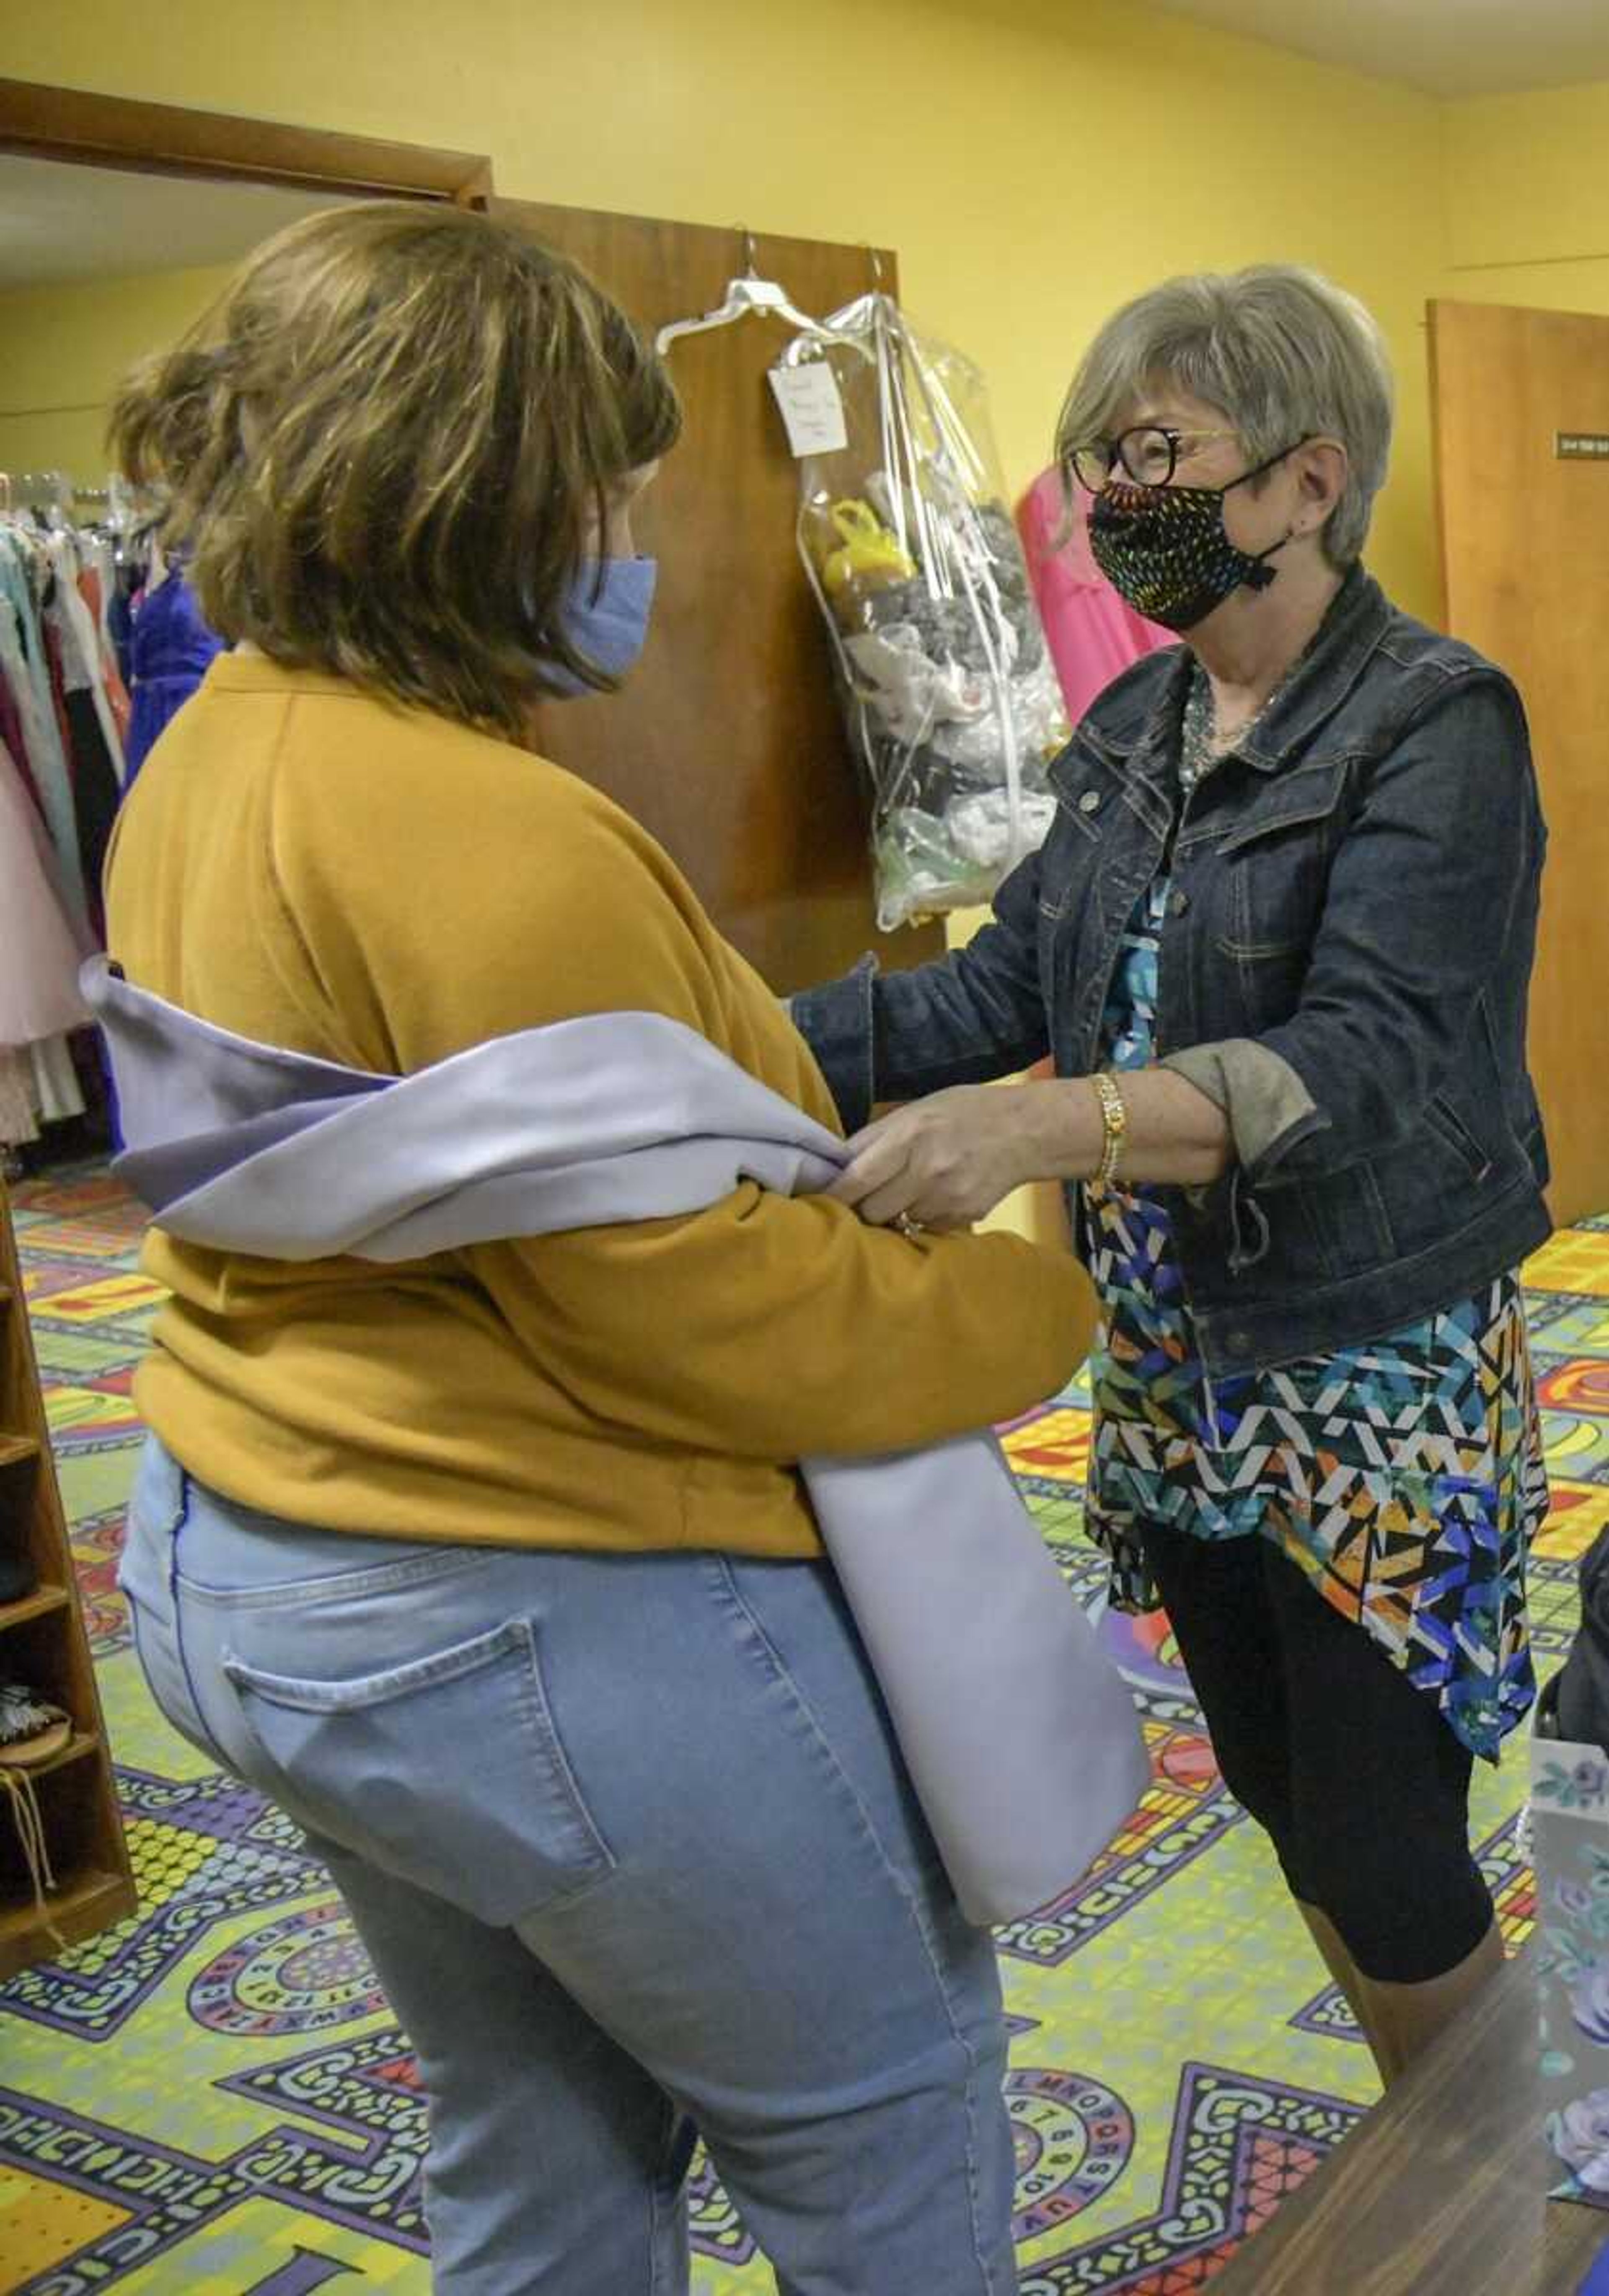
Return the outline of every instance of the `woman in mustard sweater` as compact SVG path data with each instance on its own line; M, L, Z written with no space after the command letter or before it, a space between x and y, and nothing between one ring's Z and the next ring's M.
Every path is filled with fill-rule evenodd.
M792 2296L1002 2296L1014 2286L1003 2013L989 1939L960 1919L820 1546L797 1463L919 1445L1022 1410L1071 1367L1075 1274L1010 1236L911 1237L866 1226L840 1203L740 1185L707 1210L401 1259L274 1259L151 1234L146 1265L172 1292L136 1393L153 1433L132 1513L124 1574L147 1677L176 1728L291 1811L329 1866L418 2055L432 2107L428 2201L437 2284L446 2296L662 2296L689 2284L683 2185L696 2132ZM382 203L315 217L260 250L186 345L130 383L115 423L124 467L165 489L209 620L235 645L160 742L124 813L108 876L111 956L130 986L238 1038L380 1078L408 1078L493 1041L592 1013L664 1015L825 1125L837 1122L821 1073L777 1001L713 929L670 859L608 800L529 751L533 697L614 686L642 637L653 569L632 554L631 501L679 427L666 373L590 282L512 228L450 209Z

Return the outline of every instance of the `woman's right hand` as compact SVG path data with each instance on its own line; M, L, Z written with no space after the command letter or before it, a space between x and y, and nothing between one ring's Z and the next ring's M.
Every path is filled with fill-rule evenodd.
M969 1226L989 1213L1013 1190L1035 1175L1025 1160L1030 1151L1023 1095L1033 1087L1006 1086L960 1086L904 1106L876 1120L854 1136L848 1143L853 1160L830 1192L833 1199L852 1207L870 1225L898 1226L906 1222L940 1232Z

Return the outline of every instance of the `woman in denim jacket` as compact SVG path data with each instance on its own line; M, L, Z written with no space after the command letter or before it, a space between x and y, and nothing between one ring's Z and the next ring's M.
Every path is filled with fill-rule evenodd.
M1051 774L1061 804L1045 847L1017 867L972 945L907 974L856 973L792 1001L860 1151L840 1191L872 1221L947 1228L978 1218L1022 1181L1062 1178L1102 1309L1088 1518L1124 1608L1166 1607L1229 1786L1270 1835L1294 1898L1389 2082L1424 2049L1502 1959L1490 1897L1468 1849L1472 1756L1492 1757L1534 1697L1524 1611L1524 1556L1547 1505L1517 1267L1547 1234L1546 1152L1524 1047L1544 836L1521 701L1491 663L1397 611L1358 562L1391 441L1391 381L1377 328L1354 299L1306 271L1274 266L1170 282L1121 310L1097 335L1070 390L1057 434L1062 467L1091 492L1091 546L1119 592L1186 639L1128 671L1095 702ZM1051 1055L1055 1078L983 1089ZM874 1102L912 1103L870 1123Z

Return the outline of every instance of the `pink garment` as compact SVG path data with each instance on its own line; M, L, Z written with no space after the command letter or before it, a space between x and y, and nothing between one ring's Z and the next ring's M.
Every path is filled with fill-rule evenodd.
M22 720L4 669L0 669L0 746L8 750L24 787L43 819L44 809L27 755L22 735Z
M1017 519L1030 573L1071 719L1075 726L1098 694L1122 670L1153 650L1178 643L1175 634L1138 616L1101 576L1090 552L1085 520L1088 496L1077 488L1069 521L1060 471L1052 466L1035 480L1018 505Z
M87 1025L92 1018L77 988L78 969L92 948L71 926L57 888L56 864L47 836L7 750L0 747L0 918L4 919L4 963L0 967L0 1047L21 1048Z

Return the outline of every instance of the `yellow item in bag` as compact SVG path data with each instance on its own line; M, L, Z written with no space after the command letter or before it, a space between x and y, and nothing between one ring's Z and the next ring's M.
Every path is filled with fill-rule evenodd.
M830 553L824 564L822 577L825 590L833 596L857 578L865 588L879 588L914 578L917 568L891 531L882 526L870 504L860 499L847 499L832 505L831 520L841 539L841 546Z

